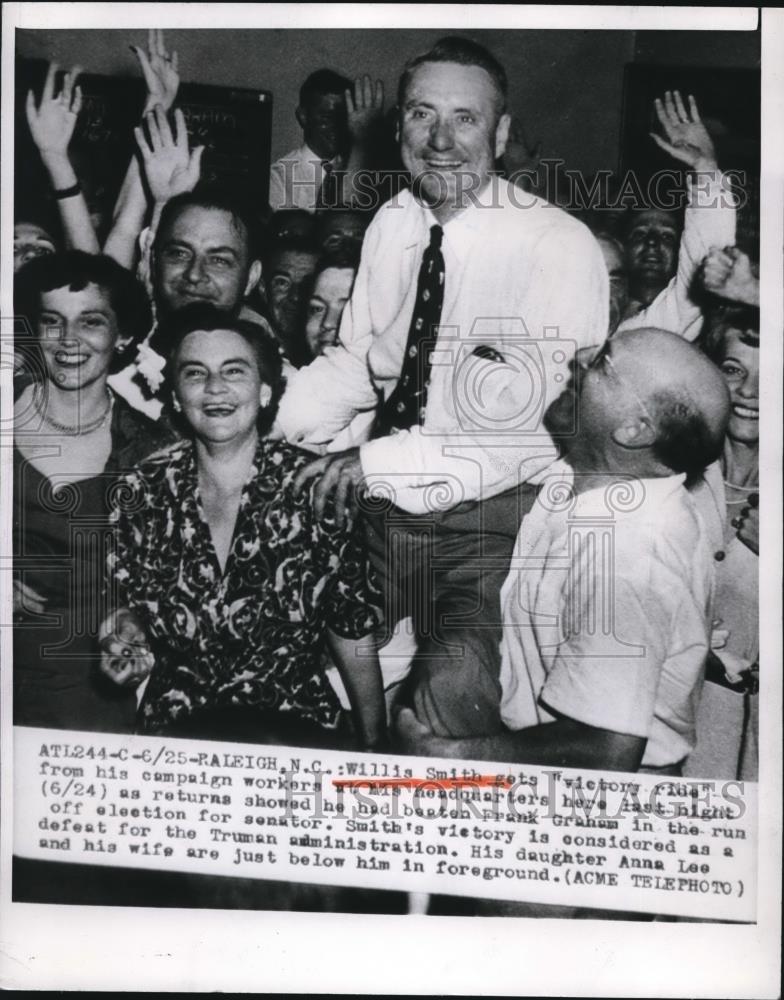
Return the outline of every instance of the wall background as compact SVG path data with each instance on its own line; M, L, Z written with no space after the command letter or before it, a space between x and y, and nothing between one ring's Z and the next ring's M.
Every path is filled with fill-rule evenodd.
M521 117L528 142L543 141L543 156L564 158L568 166L588 172L617 166L621 125L624 65L632 61L676 65L759 67L759 35L741 32L675 32L486 30L462 32L485 44L503 63L510 78L510 109ZM446 26L438 31L412 29L166 30L167 46L178 49L182 81L267 89L273 92L272 158L277 158L302 141L294 114L299 86L309 72L324 65L352 77L366 71L384 81L388 107L393 103L398 75L406 59L422 51L450 29ZM16 47L20 56L53 59L66 66L77 62L88 72L121 76L139 73L129 44L146 45L146 31L74 30L18 30Z

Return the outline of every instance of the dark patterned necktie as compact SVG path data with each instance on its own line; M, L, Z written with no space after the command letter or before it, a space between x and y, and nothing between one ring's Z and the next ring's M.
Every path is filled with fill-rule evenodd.
M443 303L445 278L445 267L441 248L443 229L439 224L430 227L430 242L424 253L418 279L416 298L399 381L393 392L381 406L374 425L373 436L379 437L423 423L432 358L432 351L435 346Z
M338 179L335 175L335 169L333 163L329 161L322 161L323 176L317 199L317 209L334 208L337 206L338 184Z

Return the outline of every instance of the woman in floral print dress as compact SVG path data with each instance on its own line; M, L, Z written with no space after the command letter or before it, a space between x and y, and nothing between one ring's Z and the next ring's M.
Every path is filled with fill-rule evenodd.
M198 735L199 720L235 711L244 719L258 711L260 741L270 720L308 721L328 730L337 726L340 704L320 664L326 638L351 700L359 745L371 749L384 738L385 712L378 658L370 649L377 620L359 536L352 526L340 526L330 510L318 521L307 490L294 490L295 475L310 457L290 445L263 437L272 425L283 385L280 357L274 342L261 328L200 303L177 312L163 333L168 347L167 375L173 390L173 410L187 436L149 459L125 478L125 494L113 515L117 541L108 562L114 609L103 628L103 670L119 684L135 684L150 674L140 707L139 729L149 733L182 731Z

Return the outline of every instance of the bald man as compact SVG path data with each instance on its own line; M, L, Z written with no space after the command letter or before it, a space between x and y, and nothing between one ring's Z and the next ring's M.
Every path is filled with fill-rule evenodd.
M709 643L712 557L705 530L684 483L719 457L729 414L729 396L721 373L702 353L677 336L659 330L645 329L619 334L601 347L578 351L567 388L548 408L544 423L562 446L563 460L553 466L530 513L524 518L501 599L504 625L499 664L485 663L485 671L469 678L433 672L419 680L412 709L402 710L397 725L404 748L420 755L675 774L695 744L695 715Z

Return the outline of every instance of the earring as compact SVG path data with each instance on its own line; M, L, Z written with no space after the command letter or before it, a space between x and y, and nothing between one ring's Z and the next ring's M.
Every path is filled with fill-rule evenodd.
M180 403L176 396L173 396L173 400L172 402L173 410L177 413L182 413L182 408Z

